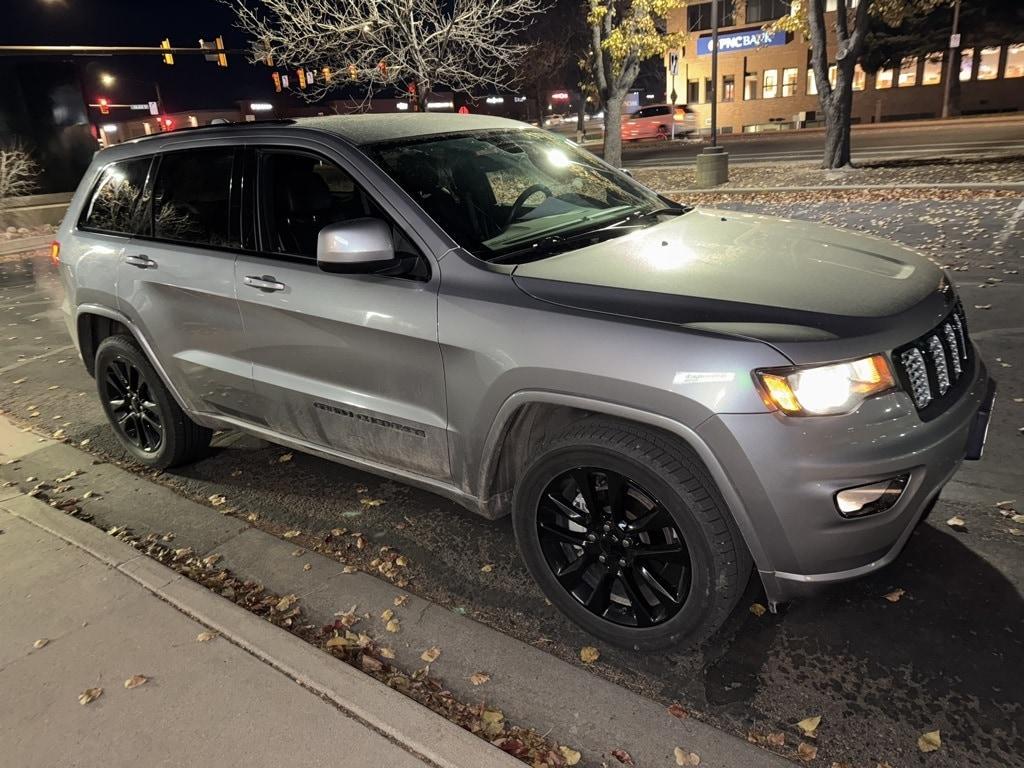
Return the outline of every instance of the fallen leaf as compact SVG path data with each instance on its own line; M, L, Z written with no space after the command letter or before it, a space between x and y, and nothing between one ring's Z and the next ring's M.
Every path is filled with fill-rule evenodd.
M966 525L966 521L962 518L958 516L953 516L946 521L946 525L960 532L963 532L967 530Z
M585 646L580 649L579 656L582 662L588 664L595 662L600 658L600 652L596 647L590 646Z
M427 663L433 663L441 655L441 649L435 646L426 650L422 653L420 658Z
M40 638L33 643L33 647L37 649L41 649L48 644L49 640L45 638Z
M404 555L399 555L395 561L395 565L402 567L407 566L409 561Z
M291 556L296 557L298 557L305 553L305 549L300 547L296 549L291 552Z
M383 647L379 649L380 655L388 659L394 659L395 655L394 651L389 648Z
M813 761L816 757L818 749L817 746L802 741L797 748L797 754L798 758L806 762Z
M342 573L345 574L349 574L357 572L358 568L355 566L349 565L343 566Z
M394 616L394 611L390 609L385 609L381 614L380 619L386 622L391 620Z
M301 530L289 530L282 534L283 538L289 539L294 538L302 534Z
M376 499L364 498L360 499L360 503L364 506L369 507L376 507L382 505L385 501L382 499Z
M797 726L805 736L813 738L815 737L817 729L821 721L821 716L813 716L804 719L798 722Z
M408 599L408 595L401 595L395 597L393 601L394 606L399 607L405 605Z
M1012 522L1019 524L1024 523L1024 514L1015 514L1010 517Z
M685 719L689 717L689 713L683 706L678 703L672 703L667 709L668 713L672 716L680 720Z
M620 749L613 749L610 754L621 763L628 766L635 766L635 762L627 751Z
M279 463L286 463L291 461L293 457L293 454L289 452L281 455L277 458Z
M222 560L222 555L218 554L212 554L202 559L202 563L208 567L213 567L221 558Z
M478 672L471 675L468 679L474 686L478 686L486 683L490 681L490 675L482 672Z
M380 672L384 666L382 662L374 657L364 653L360 659L361 666L365 671L374 672Z
M218 494L214 494L208 497L208 501L215 507L224 505L227 501L227 499L224 495Z
M280 598L275 607L276 610L280 612L285 612L295 604L298 600L297 594L289 594Z
M674 749L674 755L677 766L696 766L700 764L701 760L699 754L692 752L688 752L677 746Z
M103 688L99 687L89 688L79 694L78 698L80 705L86 705L99 698L103 692Z
M757 617L763 616L767 612L765 606L759 603L753 603L749 608L750 612Z
M63 439L66 435L66 431L63 429L58 429L53 433L52 438L55 439Z
M489 573L493 571L493 564L484 564L480 569L481 572L485 573Z
M306 562L303 566L303 570L305 571L309 571L313 568L312 567L311 563Z
M898 588L882 596L884 599L892 603L895 603L899 601L906 592L902 588Z
M985 304L981 305L974 305L974 309L979 310L986 310L991 309L992 305L990 304Z
M400 623L398 619L392 619L387 622L385 629L389 632L392 633L397 633L400 628Z
M325 646L326 648L345 647L353 643L345 636L338 635L334 635L326 641Z
M134 689L146 683L150 679L143 675L134 675L124 681L124 689Z
M206 631L199 633L196 637L196 642L208 642L214 639L219 636L219 632L211 631Z
M504 716L502 712L495 710L483 710L481 714L482 729L484 734L492 738L500 734L504 728Z
M938 750L941 746L940 730L935 731L927 732L918 737L917 744L919 751L926 753L932 752Z
M780 731L781 732L772 732L768 733L765 739L768 744L779 749L785 745L785 733Z
M580 761L581 757L581 753L567 746L559 746L559 751L563 758L566 766L576 766Z

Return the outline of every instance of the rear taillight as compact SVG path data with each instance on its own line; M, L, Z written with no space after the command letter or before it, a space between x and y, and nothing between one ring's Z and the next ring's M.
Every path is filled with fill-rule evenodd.
M52 241L50 248L50 260L54 267L58 267L60 263L60 245L58 241Z

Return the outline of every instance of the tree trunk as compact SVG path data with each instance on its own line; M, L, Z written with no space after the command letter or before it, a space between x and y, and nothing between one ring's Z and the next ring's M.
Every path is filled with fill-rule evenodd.
M622 103L625 93L612 93L605 99L604 110L604 143L603 160L616 168L621 167L622 157L621 123Z
M836 84L829 98L824 103L826 128L824 157L822 167L826 169L838 169L851 165L851 137L852 93L852 71L847 72L841 66L836 73Z
M542 91L538 88L534 95L535 104L538 111L538 126L542 129L545 125L545 110L546 106Z
M579 95L578 104L576 126L576 139L578 143L582 143L585 135L585 111L586 105L585 94L581 91Z

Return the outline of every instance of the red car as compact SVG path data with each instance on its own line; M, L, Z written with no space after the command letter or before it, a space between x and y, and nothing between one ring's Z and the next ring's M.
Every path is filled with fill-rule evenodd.
M646 106L621 119L621 139L628 141L651 138L664 140L673 137L687 136L696 132L697 124L695 111L684 105L675 105L674 112L671 104L662 104ZM673 121L675 125L673 132Z

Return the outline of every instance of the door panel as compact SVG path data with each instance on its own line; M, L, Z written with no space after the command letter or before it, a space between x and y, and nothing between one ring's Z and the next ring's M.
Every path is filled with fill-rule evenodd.
M250 417L254 414L251 365L244 355L245 336L235 294L234 253L227 249L238 243L237 220L231 214L237 181L233 147L172 152L159 157L145 224L150 237L135 237L126 244L117 268L119 306L141 329L191 410Z
M436 291L433 283L372 276L334 275L322 272L314 265L241 255L234 266L239 303L247 335L247 356L253 366L254 387L261 413L274 430L363 458L437 478L449 477L442 361L436 334ZM245 284L246 276L283 285L278 291Z

